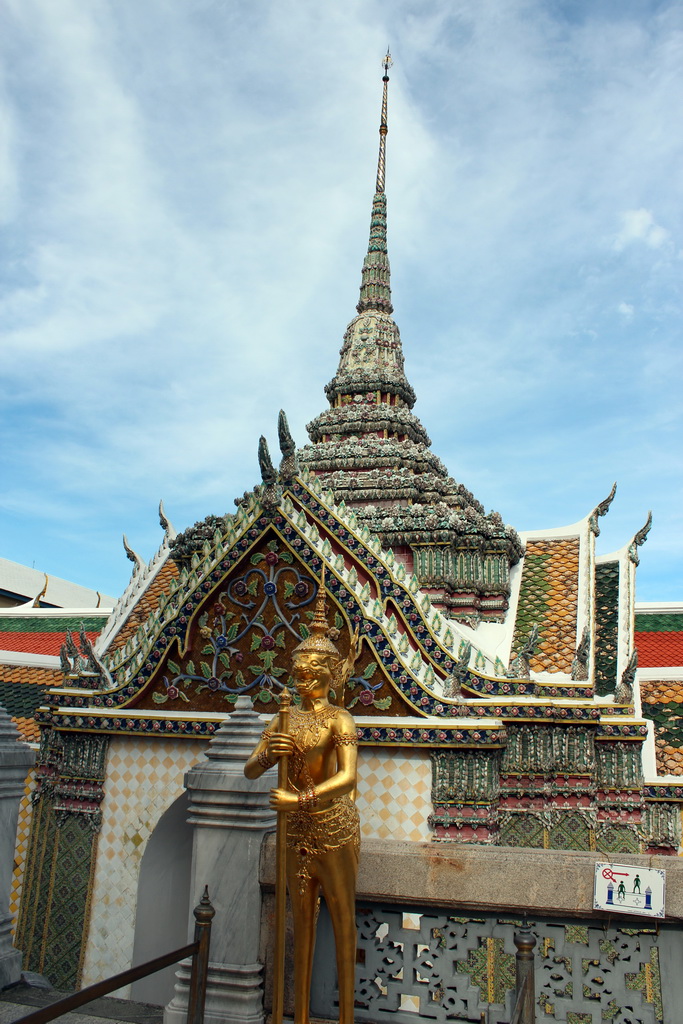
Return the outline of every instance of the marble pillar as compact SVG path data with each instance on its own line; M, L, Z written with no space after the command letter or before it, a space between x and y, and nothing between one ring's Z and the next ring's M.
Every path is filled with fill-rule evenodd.
M263 1024L262 965L259 961L261 910L259 867L262 843L265 834L275 828L275 814L269 807L269 790L278 784L276 772L273 768L256 781L244 777L244 765L264 727L264 721L254 712L249 697L240 697L230 718L225 720L211 742L204 758L186 774L185 784L189 794L189 822L194 826L191 895L191 907L197 905L206 884L216 913L213 920L204 1024ZM185 1024L189 986L189 964L184 963L178 972L174 997L165 1009L164 1024ZM190 937L193 937L194 919L191 915Z
M22 953L13 947L11 930L12 921L9 909L19 809L28 773L35 760L35 753L20 739L19 734L6 711L0 706L0 990L17 982L21 979Z

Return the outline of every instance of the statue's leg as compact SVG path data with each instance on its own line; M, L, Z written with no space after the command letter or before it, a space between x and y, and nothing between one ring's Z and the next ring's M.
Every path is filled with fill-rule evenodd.
M353 841L342 847L327 852L317 861L321 884L332 922L335 939L339 994L339 1024L354 1024L356 942L355 903L356 882L358 863L358 852Z
M309 1024L310 991L317 919L317 911L319 884L317 878L309 878L305 880L303 896L300 891L300 881L297 872L299 866L296 852L287 853L287 880L291 903L294 931L294 1024Z

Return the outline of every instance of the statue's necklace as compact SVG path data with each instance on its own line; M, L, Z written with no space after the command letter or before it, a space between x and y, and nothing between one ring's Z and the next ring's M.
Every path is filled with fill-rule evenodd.
M325 705L321 708L305 711L293 706L290 713L290 729L298 747L304 754L314 748L319 740L322 730L339 714L340 708L330 705Z

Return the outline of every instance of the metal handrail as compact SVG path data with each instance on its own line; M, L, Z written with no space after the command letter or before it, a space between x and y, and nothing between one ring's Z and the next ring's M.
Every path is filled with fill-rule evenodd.
M135 981L148 976L187 957L192 955L192 967L188 1005L187 1024L202 1024L205 1004L211 928L211 924L215 911L210 901L207 886L199 903L194 909L195 925L194 942L92 985L18 1019L14 1024L47 1024L66 1013Z

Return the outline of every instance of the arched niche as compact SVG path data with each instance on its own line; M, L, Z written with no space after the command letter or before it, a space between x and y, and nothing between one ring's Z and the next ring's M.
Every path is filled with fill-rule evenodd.
M132 965L140 964L188 943L188 930L193 830L187 821L188 811L188 795L184 792L162 815L149 839L142 859L138 882L137 902L133 956ZM137 1001L163 1005L167 1004L173 996L176 965L133 983L130 997Z

